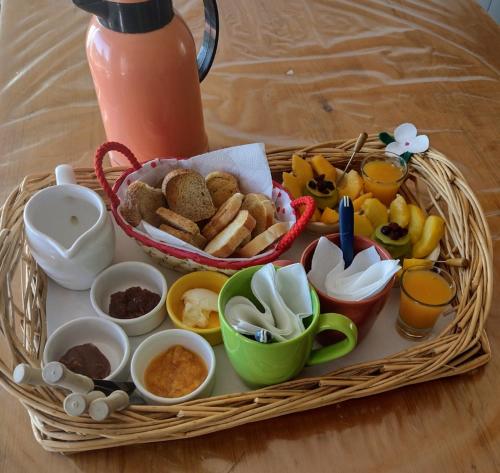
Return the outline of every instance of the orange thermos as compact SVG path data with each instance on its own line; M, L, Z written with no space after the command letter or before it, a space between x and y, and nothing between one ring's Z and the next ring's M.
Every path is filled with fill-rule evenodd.
M208 143L204 125L200 88L200 83L209 71L215 55L218 37L218 14L215 0L204 0L205 28L202 46L197 56L193 37L183 19L174 11L171 0L73 0L75 5L94 14L88 28L86 47L88 60L108 141L118 141L128 146L141 162L158 157L172 157L185 158L208 151ZM110 156L114 165L127 165L122 156L117 154Z

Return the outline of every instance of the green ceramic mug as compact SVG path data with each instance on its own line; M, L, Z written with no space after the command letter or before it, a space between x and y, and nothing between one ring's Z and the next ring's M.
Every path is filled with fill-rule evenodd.
M304 319L305 331L296 338L282 342L263 344L239 334L227 321L224 314L224 310L228 301L233 297L238 295L246 297L259 307L260 305L252 294L250 282L253 274L263 266L254 266L240 271L233 275L224 285L219 294L218 303L220 323L222 331L223 340L227 355L232 365L243 381L251 386L260 386L281 383L294 377L307 365L314 365L330 361L343 356L352 351L356 345L357 339L357 328L351 320L343 315L331 313L321 315L318 295L310 285L313 312L311 316ZM346 338L334 344L314 350L312 348L315 335L325 330L335 330L343 333Z

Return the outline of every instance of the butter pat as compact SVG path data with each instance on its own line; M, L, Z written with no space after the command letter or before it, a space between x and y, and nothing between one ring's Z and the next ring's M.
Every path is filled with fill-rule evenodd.
M186 325L191 327L206 328L208 324L210 313L219 311L217 303L218 299L218 294L210 290L202 288L195 288L187 291L183 294L182 299L184 303L183 318L183 323Z

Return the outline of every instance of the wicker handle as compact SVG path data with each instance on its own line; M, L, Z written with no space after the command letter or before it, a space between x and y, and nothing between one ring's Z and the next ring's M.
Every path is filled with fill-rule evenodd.
M118 151L126 157L134 169L135 170L141 169L141 165L131 150L124 145L118 142L106 142L99 147L94 158L94 165L95 173L99 182L112 203L116 208L120 203L118 196L113 191L111 187L107 181L103 171L102 163L105 156L109 151Z
M293 242L304 229L314 213L316 207L314 199L309 196L302 196L292 201L291 205L296 211L300 206L305 205L305 209L287 234L281 239L276 248L277 251L283 252L289 249Z

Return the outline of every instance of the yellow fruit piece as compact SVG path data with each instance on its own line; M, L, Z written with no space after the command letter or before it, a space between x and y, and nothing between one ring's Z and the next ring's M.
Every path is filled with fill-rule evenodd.
M397 223L400 227L405 228L408 226L410 219L410 211L406 202L403 196L399 194L397 194L394 200L391 202L389 210L389 221Z
M388 216L387 207L381 202L376 198L368 198L362 205L361 212L368 218L374 228L376 228L383 224L388 223Z
M330 163L327 160L323 155L319 154L312 157L310 163L313 169L317 176L321 175L325 175L325 179L334 183L336 182L337 172L336 168Z
M425 221L425 214L421 208L413 204L408 204L409 211L410 215L410 220L408 228L408 231L412 245L414 245L421 237Z
M322 223L329 224L334 224L338 222L339 220L339 215L337 211L328 207L327 206L322 213L320 220Z
M430 254L437 245L444 234L445 221L439 216L431 215L426 218L421 237L413 247L413 251L412 254L414 258L423 258Z
M311 165L304 159L297 155L292 155L292 169L293 173L298 180L302 189L304 188L309 181L313 179L313 171Z
M398 276L400 277L403 271L411 267L415 267L420 266L424 268L432 268L434 264L433 260L414 258L404 258L402 266L402 269L397 272Z
M370 191L369 193L365 193L361 195L353 201L353 207L355 212L357 212L361 210L363 204L367 199L372 198L373 195Z
M344 196L350 197L353 201L362 193L363 189L363 180L359 174L356 170L350 170L342 179L338 184L339 199Z
M286 190L290 193L293 199L297 199L302 195L303 187L300 182L297 177L292 174L287 172L283 172L282 175L283 185Z
M360 214L354 213L354 234L357 236L362 236L370 238L374 230L374 228L372 224L368 218L365 214Z
M403 261L403 267L402 265L403 270L407 269L411 267L420 266L422 266L426 268L432 268L434 264L435 263L431 260L427 259L415 258L405 258Z

